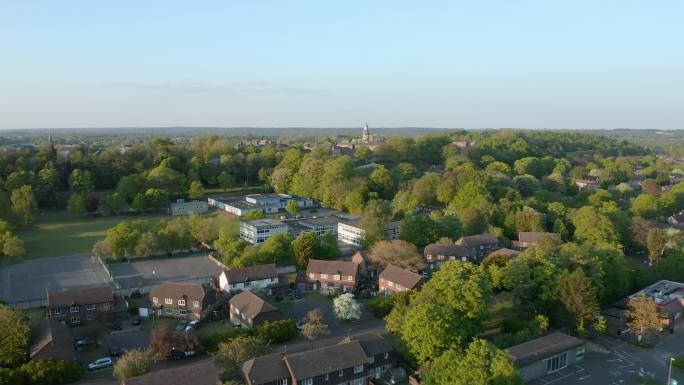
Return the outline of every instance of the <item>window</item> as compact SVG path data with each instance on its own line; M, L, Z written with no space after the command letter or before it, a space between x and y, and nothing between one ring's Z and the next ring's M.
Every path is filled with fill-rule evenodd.
M87 318L88 321L92 321L94 319L94 315L92 314L88 314L86 318Z
M328 274L320 274L320 278L323 279L328 279Z
M389 357L389 353L387 352L385 353L384 354L384 358L386 361Z
M88 303L87 308L88 311L95 310L95 304L89 304Z
M326 373L325 376L325 381L328 381L329 379L329 374Z
M173 314L173 309L166 308L165 311L166 314Z
M352 276L347 276L347 281L351 281L350 282L354 281L354 277Z
M304 379L301 381L301 385L313 385L313 379L311 378L306 378L308 379Z
M563 353L563 354L551 357L552 358L547 359L547 373L549 373L557 371L566 367L567 363L567 353Z
M170 298L165 298L165 304L173 305L171 304L173 304L173 300Z
M55 310L54 308L54 315L60 315L62 314L62 310L60 308L56 308Z
M340 276L339 274L335 274L334 276L334 280L340 280Z
M179 299L177 302L179 306L185 306L186 304L186 303L185 299Z
M356 378L358 379L354 379L351 383L353 385L363 385L364 383L364 378Z
M374 356L370 356L368 362L370 363L368 364L373 364L374 362Z
M309 278L313 280L314 278L315 280L315 274L313 273L309 273Z
M355 365L354 368L354 374L363 372L363 364L359 365Z
M78 306L74 306L70 307L70 312L73 313L78 313L80 309L79 308Z
M157 297L153 297L153 299L152 297L153 303L158 304L159 301Z
M284 379L280 379L277 381L277 385L288 385L288 378L282 378Z
M179 314L181 315L185 315L187 314L187 310L185 309L179 309Z
M72 324L80 323L80 317L76 316L72 316L70 320Z
M199 301L193 301L193 307L199 307L200 305L199 306Z
M343 375L343 370L339 370L338 375L339 373L339 377L342 377Z
M583 346L578 348L577 349L576 353L576 357L579 361L584 355L585 351L585 347Z

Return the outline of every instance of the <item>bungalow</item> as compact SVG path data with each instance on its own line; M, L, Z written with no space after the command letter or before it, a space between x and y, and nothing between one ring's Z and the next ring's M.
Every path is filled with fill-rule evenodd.
M161 284L151 289L149 295L149 299L152 307L152 311L158 316L163 316L199 320L203 319L209 315L216 300L216 293L211 289L202 285L193 283L167 282L162 282Z
M452 244L444 244L435 243L427 245L424 249L424 256L430 270L435 270L442 266L441 265L447 261L458 260L466 261L469 259L470 255L468 248L462 245Z
M245 291L232 297L229 302L230 306L230 319L232 324L248 328L259 325L265 322L271 322L284 319L285 315L275 307L271 305L255 294L250 291Z
M468 255L467 260L474 263L479 263L486 256L492 252L501 248L500 243L495 236L488 234L480 234L476 235L464 236L456 240L455 244L463 246L468 249Z
M245 290L264 291L268 291L279 283L278 274L275 264L264 264L249 267L226 270L223 271L219 277L219 286L224 292L231 293Z
M325 289L329 287L341 290L345 292L351 291L355 291L359 282L359 264L352 262L340 261L320 260L310 259L306 270L307 290L314 290Z
M69 325L80 325L91 321L98 320L108 321L114 319L115 305L115 301L113 289L108 286L104 287L98 287L66 290L59 292L49 292L47 310L49 316Z
M518 368L525 381L528 382L548 374L557 372L575 363L583 360L586 346L584 341L575 337L570 336L560 332L556 332L551 334L531 340L521 344L510 347L506 351L513 362Z
M54 318L50 318L44 320L37 326L32 329L30 337L30 359L37 359L74 360L75 354L74 339L69 330L65 325Z
M383 271L379 276L379 291L385 295L388 295L396 292L409 291L417 288L421 286L423 282L422 276L411 271L394 266L390 264Z
M516 250L523 251L534 246L541 238L547 237L559 242L561 241L561 237L560 233L534 232L519 232L518 237L518 241L512 241L512 248Z
M211 358L191 363L164 369L158 370L138 376L125 379L121 381L121 385L186 385L190 384L195 385L216 385L219 381L219 374L224 370L216 366Z

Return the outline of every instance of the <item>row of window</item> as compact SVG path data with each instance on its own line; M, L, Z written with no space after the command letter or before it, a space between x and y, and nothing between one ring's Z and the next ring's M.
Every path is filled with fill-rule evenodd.
M73 306L69 308L69 312L72 313L79 313L80 311L80 307L78 306ZM95 304L90 304L86 305L86 311L91 311L95 310L96 306ZM60 308L55 308L52 312L56 315L61 315L62 313L62 309Z
M173 305L174 302L172 298L164 298L164 303L167 305ZM177 305L180 306L186 306L186 300L184 299L178 299L177 301ZM153 303L158 304L159 302L159 298L157 297L153 297L152 299ZM193 301L193 307L200 307L199 301L194 300L196 301Z
M364 385L363 379L365 378L361 377L350 381L350 384L355 385ZM354 366L353 371L354 374L363 373L363 364ZM307 378L301 380L300 384L305 385L313 385L313 378ZM391 365L387 364L377 368L378 373L389 369ZM288 385L288 378L284 378L277 381L277 385ZM337 372L338 377L343 377L344 373L342 369ZM325 374L324 380L329 382L330 378L330 374ZM374 363L374 355L368 358L370 364ZM385 353L383 358L388 359L390 353Z
M72 324L76 324L80 323L80 316L73 316L71 317L70 318L70 323ZM94 320L94 315L90 314L89 313L86 317L87 320L90 321Z
M168 315L172 315L175 314L175 310L179 311L176 313L183 316L188 314L186 309L179 309L165 308L164 310L164 314Z
M342 276L338 274L334 274L336 275L333 275L333 280L337 280L338 281L343 279L346 281L353 282L355 277L351 276ZM320 279L329 279L329 275L327 274L321 273L320 275ZM316 274L314 273L309 273L309 277L312 281L316 279Z

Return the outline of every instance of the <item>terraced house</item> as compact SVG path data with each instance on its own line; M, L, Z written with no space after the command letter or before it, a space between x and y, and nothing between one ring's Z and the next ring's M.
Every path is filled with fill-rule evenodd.
M224 291L228 293L232 293L245 290L258 291L268 291L279 283L279 276L275 264L264 264L249 267L224 270L219 277L219 287Z
M78 325L87 323L95 320L108 321L114 318L115 304L114 293L111 287L107 286L105 287L99 287L67 290L59 292L49 292L47 309L48 317L55 318L68 325Z
M464 236L456 240L455 244L466 247L468 251L467 261L480 264L481 260L492 252L501 248L500 242L498 240L494 235L486 234L480 234L476 235Z
M334 288L346 292L355 291L359 281L359 264L352 262L341 261L319 260L313 259L309 261L306 271L307 290L318 290L330 288Z
M162 316L197 320L201 320L210 314L216 299L216 293L211 289L200 284L171 282L164 282L150 290L149 299L152 310L157 316Z

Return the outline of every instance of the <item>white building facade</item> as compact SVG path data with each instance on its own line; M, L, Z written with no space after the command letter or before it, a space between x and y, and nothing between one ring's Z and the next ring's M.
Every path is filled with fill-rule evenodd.
M257 219L245 222L240 222L240 238L249 243L256 245L261 245L271 236L275 234L288 234L288 228L286 224L280 221L271 219Z

